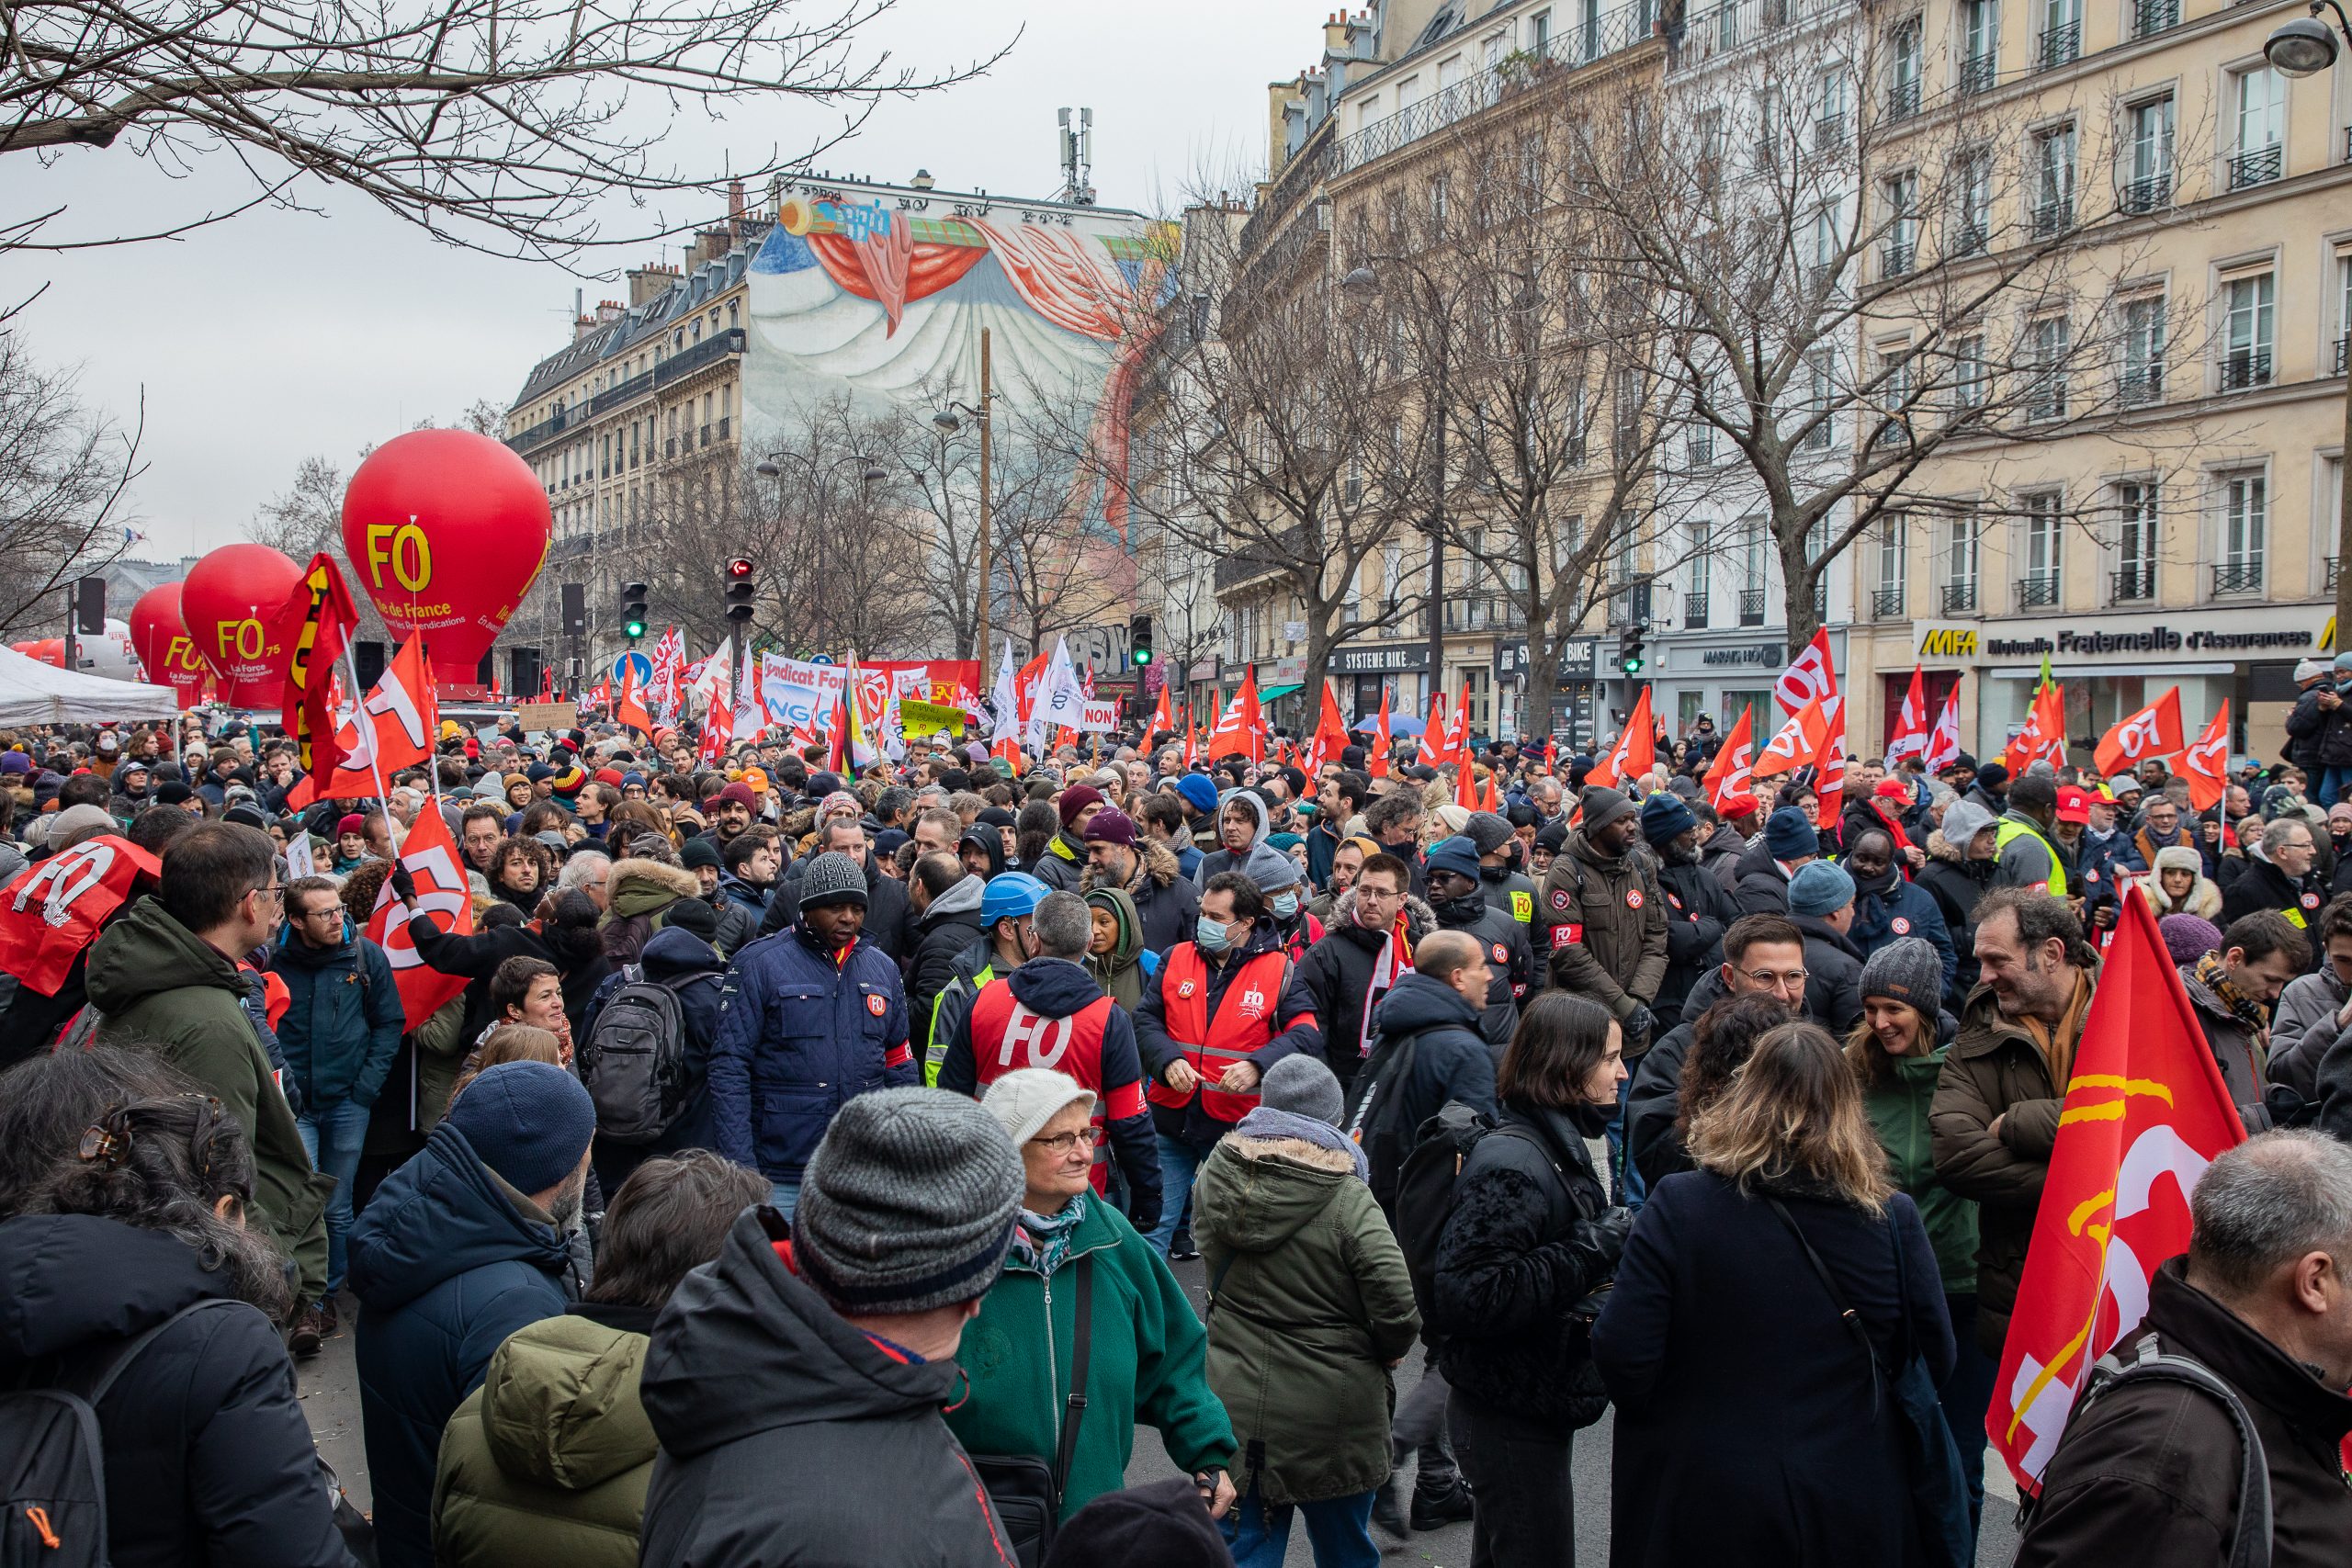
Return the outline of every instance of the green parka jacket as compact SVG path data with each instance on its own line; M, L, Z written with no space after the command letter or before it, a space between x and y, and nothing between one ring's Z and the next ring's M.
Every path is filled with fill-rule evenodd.
M324 1208L334 1180L314 1170L268 1056L243 1009L244 982L236 964L171 917L154 897L141 898L106 928L92 945L86 969L87 998L102 1017L96 1036L105 1043L150 1047L218 1099L249 1134L256 1169L252 1217L299 1268L302 1301L315 1300L325 1289L327 1256Z
M1194 1190L1194 1232L1215 1288L1209 1314L1209 1381L1233 1418L1238 1448L1228 1468L1236 1486L1246 1491L1253 1479L1269 1506L1322 1501L1370 1492L1388 1477L1393 1385L1388 1367L1414 1346L1421 1325L1401 1249L1350 1156L1295 1137L1249 1137L1238 1132L1222 1138L1204 1163Z
M655 1312L635 1307L585 1303L514 1332L492 1354L482 1383L454 1412L439 1446L433 1511L435 1556L441 1568L637 1568L643 1510L659 1444L639 1396L639 1380Z
M1891 1057L1892 1081L1869 1085L1865 1094L1865 1111L1889 1157L1892 1176L1898 1188L1911 1197L1920 1213L1947 1294L1971 1294L1976 1289L1976 1254L1979 1243L1977 1203L1952 1192L1939 1178L1934 1166L1931 1105L1950 1047L1947 1043L1925 1056Z

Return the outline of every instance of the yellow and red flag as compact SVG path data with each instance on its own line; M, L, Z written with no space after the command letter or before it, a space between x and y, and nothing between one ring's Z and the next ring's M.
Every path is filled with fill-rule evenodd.
M2126 897L2073 1059L2035 1225L1986 1419L1986 1434L2023 1488L2035 1491L2092 1363L2142 1323L2156 1266L2188 1249L2190 1233L2189 1195L2210 1161L2245 1138L2243 1124L2144 899Z

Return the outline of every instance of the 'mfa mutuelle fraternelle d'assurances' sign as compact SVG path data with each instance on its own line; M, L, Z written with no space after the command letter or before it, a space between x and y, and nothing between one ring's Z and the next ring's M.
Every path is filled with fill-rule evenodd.
M2059 663L2228 659L2233 661L2288 658L2317 650L2332 641L2332 626L2324 606L2267 607L2083 619L2070 622L2007 619L1997 623L1914 622L1913 648L1916 659L1928 664L2007 664L2048 657Z

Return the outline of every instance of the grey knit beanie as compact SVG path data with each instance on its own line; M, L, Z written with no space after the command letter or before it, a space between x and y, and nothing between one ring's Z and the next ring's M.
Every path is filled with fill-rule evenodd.
M1860 996L1864 999L1875 998L1906 1003L1932 1021L1941 1005L1941 961L1932 944L1918 937L1903 937L1871 953L1865 963L1860 980Z
M799 909L803 911L829 905L850 903L865 906L870 901L865 870L845 853L838 851L828 851L813 857L803 871L799 884Z
M1344 1111L1342 1089L1331 1069L1318 1059L1303 1054L1284 1057L1266 1071L1261 1086L1261 1104L1268 1110L1286 1111L1338 1126Z
M835 1115L807 1166L792 1221L796 1259L807 1280L835 1307L851 1314L910 1314L972 1300L987 1292L1001 1270L1025 1188L1023 1158L998 1120L970 1099L943 1090L902 1087L875 1090L849 1100Z
M1472 813L1464 829L1464 834L1472 840L1480 857L1498 852L1513 837L1513 830L1508 819L1498 813L1479 811Z

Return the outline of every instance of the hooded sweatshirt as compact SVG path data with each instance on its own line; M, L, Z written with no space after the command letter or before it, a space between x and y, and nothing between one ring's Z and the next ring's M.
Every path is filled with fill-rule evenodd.
M1264 845L1272 829L1265 801L1251 789L1228 790L1221 798L1213 820L1215 833L1222 835L1224 813L1238 801L1254 814L1256 824L1248 848L1238 854L1223 847L1221 836L1217 847L1204 853L1194 874L1194 882L1204 890L1210 878L1221 872L1244 869L1250 854Z
M1151 955L1148 969L1140 920L1133 899L1124 889L1094 889L1084 896L1089 908L1110 911L1117 926L1117 940L1111 953L1099 954L1090 952L1085 966L1103 993L1131 1013L1140 1002L1146 979L1157 967L1157 955Z
M967 1380L955 1359L927 1360L888 1349L842 1318L792 1269L788 1245L764 1228L774 1211L752 1209L739 1216L718 1260L689 1273L655 1325L639 1383L640 1398L661 1447L644 1511L642 1568L726 1562L742 1568L1012 1568L1001 1524L941 1412L966 1395Z

